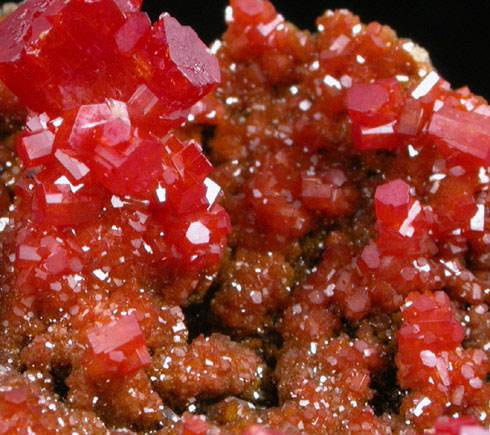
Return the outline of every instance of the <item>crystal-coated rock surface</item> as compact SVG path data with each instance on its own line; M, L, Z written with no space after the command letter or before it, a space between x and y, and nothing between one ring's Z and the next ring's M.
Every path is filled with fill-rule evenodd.
M90 288L99 288L99 281L117 289L122 286L163 287L187 278L189 285L167 299L182 304L197 287L204 269L212 269L224 256L227 235L231 230L228 214L218 203L221 189L208 177L213 169L196 140L181 140L168 130L181 124L192 105L218 85L220 77L217 61L193 31L165 13L153 27L146 14L139 12L141 1L71 0L64 2L30 0L0 23L0 77L29 110L24 132L16 137L16 147L24 168L16 187L19 200L13 209L10 222L15 241L14 285L24 305L52 314L73 313L68 307ZM80 346L86 350L73 366L73 376L89 377L91 386L102 395L103 384L131 383L134 378L141 379L143 389L151 393L148 379L142 370L152 363L140 322L145 315L124 312L121 318L114 313L102 322L87 322L87 330L79 331ZM157 403L152 419L160 416L161 400L154 398Z
M0 433L133 433L166 435L393 434L487 434L490 423L490 306L489 157L490 105L467 88L454 90L432 66L424 50L379 23L364 24L347 10L327 11L317 19L315 33L296 29L266 0L230 0L226 13L227 31L208 51L193 32L165 13L153 25L136 0L29 0L0 25L0 136Z

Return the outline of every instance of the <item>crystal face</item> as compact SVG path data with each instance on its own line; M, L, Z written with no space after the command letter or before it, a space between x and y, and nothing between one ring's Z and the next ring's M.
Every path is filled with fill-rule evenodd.
M358 149L362 150L383 149L391 149L398 146L398 141L395 134L396 122L401 108L403 104L403 99L399 82L395 79L387 79L371 84L356 84L349 89L346 95L346 105L352 120L353 138L354 146Z
M89 346L88 354L85 357L87 370L90 375L95 378L109 378L115 376L126 376L133 373L138 370L147 366L151 363L151 358L146 347L145 339L135 316L131 314L107 325L101 327L87 335Z

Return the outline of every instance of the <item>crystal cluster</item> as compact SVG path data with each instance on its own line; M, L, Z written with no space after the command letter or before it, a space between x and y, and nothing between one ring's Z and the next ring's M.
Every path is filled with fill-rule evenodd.
M410 293L402 307L404 321L398 332L398 350L396 361L399 369L397 377L401 387L412 389L411 394L405 400L405 407L411 402L416 410L429 419L440 412L441 403L450 402L455 410L478 405L487 399L490 387L484 381L490 365L485 353L480 350L465 350L460 346L466 334L460 323L456 321L448 296L443 292L428 293ZM472 393L464 397L464 391Z
M0 78L29 110L24 133L17 138L17 151L26 171L15 188L21 201L18 207L29 211L17 238L16 265L18 269L17 286L23 294L42 301L51 292L66 296L65 287L71 287L72 298L84 276L94 274L102 280L120 260L106 254L115 248L109 239L97 235L97 221L104 217L121 235L117 243L127 259L151 257L146 264L159 263L177 277L195 273L220 261L230 229L229 216L218 203L221 188L208 177L213 169L198 143L192 140L182 141L168 130L182 124L193 105L217 86L220 80L219 64L192 29L182 26L168 14L163 14L153 26L138 1L30 0L5 19L0 25ZM94 378L124 376L149 364L151 360L145 346L145 340L135 317L129 315L88 334L87 370ZM95 255L113 259L97 270Z
M130 2L107 0L94 1L74 0L67 2L32 0L18 8L1 26L0 38L3 42L0 51L0 75L3 81L28 108L38 113L46 112L49 116L59 116L84 104L103 103L107 98L126 102L132 121L139 122L149 130L155 129L159 133L181 124L189 108L218 84L220 76L218 63L192 29L180 25L173 17L165 14L152 26L148 16Z
M369 150L376 149L391 150L415 141L421 143L430 139L445 156L451 166L461 166L470 171L490 163L490 126L488 120L490 113L488 106L464 91L452 91L448 83L441 78L436 72L432 71L414 87L403 95L400 84L396 79L381 80L374 83L353 85L346 93L346 104L352 123L352 135L354 146L360 150Z
M368 399L371 387L380 401L391 401L391 379L381 386L377 382L392 370L398 373L399 387L410 391L387 411L396 423L378 432L432 431L439 416L471 415L488 427L488 392L487 373L490 242L488 214L489 190L488 162L490 115L488 103L465 88L454 90L431 66L423 51L410 41L398 39L392 30L377 23L363 24L347 10L327 11L316 21L318 32L312 37L290 25L264 0L233 0L226 14L228 27L218 52L224 80L217 94L227 110L211 142L212 156L217 156L219 180L225 191L224 203L234 222L233 244L239 253L225 268L224 280L211 305L226 326L261 335L279 306L283 308L279 330L284 340L274 377L278 385L281 408L268 413L277 417L272 427L285 428L289 425L307 433L352 431L374 433L383 418L369 417L370 412L387 415ZM329 387L330 375L325 368L339 357L335 350L322 352L322 345L345 333L352 337L351 346L362 336L366 361L386 338L388 355L398 345L398 361L382 357L386 365L377 372L376 364L369 365L369 373L349 371L355 382ZM264 276L272 278L271 267L258 262L265 248L276 265L292 265L304 275L287 300L283 293L274 294L275 284L265 284ZM409 318L408 306L419 294L420 302L435 301L419 324L415 319L408 335L396 340L401 306ZM349 404L342 402L354 385L366 395ZM467 304L483 318L467 327ZM440 350L438 346L437 333L449 348ZM423 361L437 364L427 369ZM439 372L448 372L442 383Z

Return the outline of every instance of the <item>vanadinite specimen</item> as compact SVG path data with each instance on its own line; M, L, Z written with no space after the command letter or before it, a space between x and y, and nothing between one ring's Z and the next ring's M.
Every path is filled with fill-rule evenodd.
M301 31L286 21L267 0L231 0L226 14L228 29L210 53L194 32L165 13L153 25L137 0L30 0L0 22L0 128L6 135L0 145L0 228L0 433L156 433L160 435L402 434L483 435L490 425L490 307L490 173L490 106L466 88L455 90L436 72L422 49L378 23L364 24L347 10L329 11L317 19L317 34Z

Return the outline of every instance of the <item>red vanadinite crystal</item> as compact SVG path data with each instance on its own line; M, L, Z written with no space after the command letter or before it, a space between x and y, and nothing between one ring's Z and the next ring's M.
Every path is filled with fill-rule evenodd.
M456 418L442 417L437 420L434 427L436 435L489 435L490 431L484 429L479 425L477 421L472 418L463 416L463 417Z
M151 363L151 358L147 350L144 336L134 315L129 315L89 333L87 336L89 344L89 350L85 357L87 370L90 376L97 379L104 378L109 378L115 376L126 376L134 372L147 366Z
M182 417L183 423L182 431L182 435L206 435L211 427L210 423L206 419L204 416L193 415L188 413L184 413Z
M410 194L410 186L402 180L399 179L377 187L375 194L375 209L377 220L382 223L383 226L392 227L401 226L408 215L410 206L413 201Z
M356 148L360 150L387 149L392 149L398 147L399 141L395 133L397 120L400 110L403 105L403 100L399 82L395 79L387 79L371 84L358 84L354 85L347 91L346 98L346 105L352 120L353 141Z
M233 12L233 20L236 24L236 28L240 30L240 34L235 34L232 43L231 49L239 56L262 53L269 50L271 46L276 45L276 33L280 24L284 23L284 19L281 15L277 13L274 7L270 2L262 0L231 0L230 2Z
M444 106L434 114L428 128L429 136L433 138L435 142L443 151L447 155L461 155L461 159L476 167L490 165L490 125L488 117L475 113L466 112L449 107Z
M402 256L409 254L424 254L431 250L432 245L429 234L431 229L432 214L430 209L426 209L410 195L410 185L399 179L389 183L378 186L375 193L375 209L379 234L376 243L378 247L384 254Z

